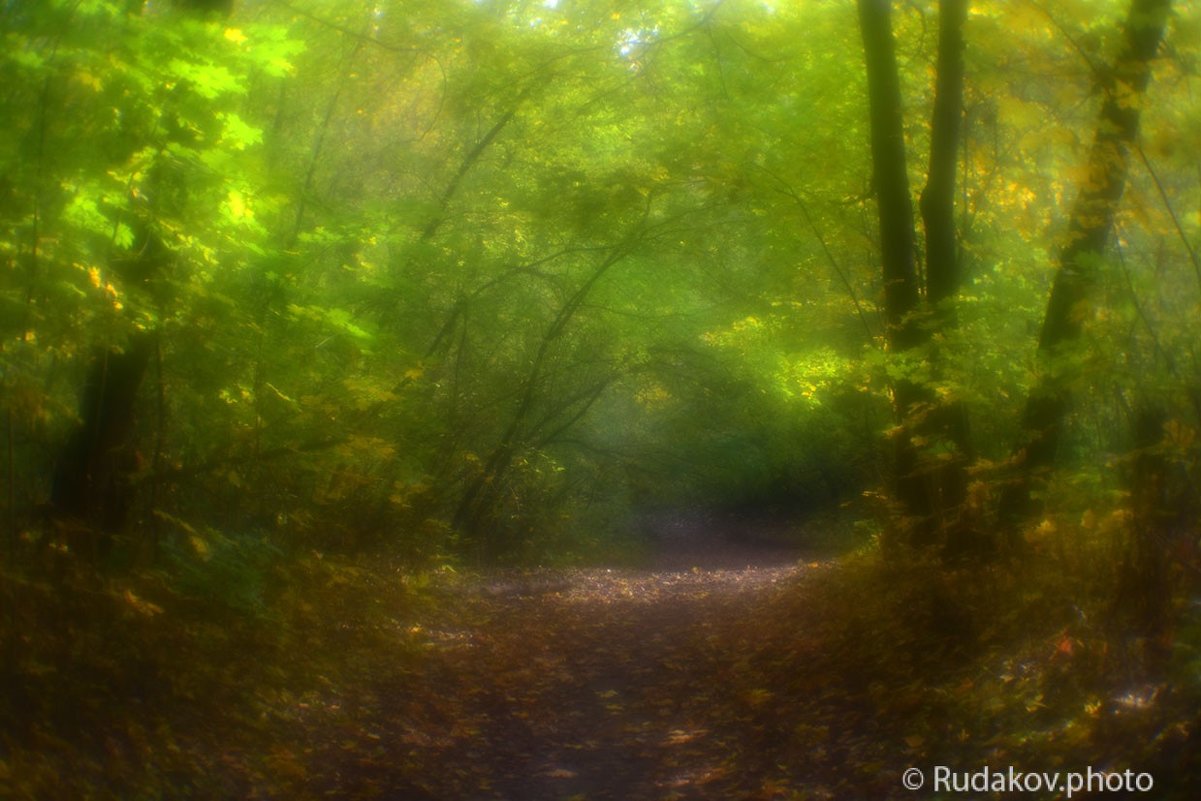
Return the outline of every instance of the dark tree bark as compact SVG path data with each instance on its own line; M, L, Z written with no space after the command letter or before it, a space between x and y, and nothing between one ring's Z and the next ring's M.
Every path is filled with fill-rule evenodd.
M915 316L920 300L915 260L914 216L907 173L902 104L891 23L891 0L859 0L858 8L865 55L870 113L871 145L875 192L877 197L888 348L895 353L905 352L923 343L925 335ZM893 387L895 413L901 430L894 437L895 492L906 516L915 521L928 521L933 511L925 477L921 475L918 452L911 439L908 421L916 406L925 400L925 391L912 380L899 379Z
M905 350L921 342L920 330L912 321L912 313L917 309L920 297L914 255L914 219L907 172L903 125L903 111L891 24L890 0L859 0L859 13L866 60L870 112L871 146L875 190L877 198L889 344L896 350Z
M921 196L920 206L926 241L926 295L929 330L945 332L955 327L957 320L953 304L962 280L954 213L955 183L963 113L964 59L963 29L969 4L968 0L940 0L936 89L931 124L931 144L927 182ZM961 552L975 547L963 509L967 493L967 466L972 457L967 411L962 402L935 401L922 427L927 438L953 447L951 457L932 466L930 486L935 517L929 529L941 529L948 552ZM934 369L938 368L938 354L931 353Z
M902 106L890 18L892 4L887 0L860 0L859 11L867 68L874 178L878 204L889 350L896 353L932 346L932 332L948 329L956 323L951 303L961 283L954 215L955 174L963 108L963 30L968 0L941 0L936 92L932 121L929 173L920 204L926 236L926 306L921 305L921 283L916 271L914 217L906 170ZM941 538L959 541L965 539L961 510L966 494L966 466L969 455L968 421L961 403L941 404L929 386L904 378L893 385L898 431L895 440L896 496L903 509L912 544L929 547ZM933 443L950 443L955 451L951 460L928 458L914 443L915 436ZM926 353L932 368L937 370L937 352Z
M956 170L963 112L964 58L963 28L969 0L941 0L939 7L939 36L935 98L932 116L930 157L926 185L921 196L920 206L926 237L926 286L928 303L935 308L954 297L958 291L961 280L956 232L953 218Z
M124 527L132 489L127 478L137 467L138 458L131 441L136 398L152 352L152 340L145 336L133 337L123 351L102 350L92 362L86 380L80 408L81 425L71 434L56 463L52 486L51 505L57 515L83 522L93 533L93 558L105 550L109 538Z
M1134 412L1132 423L1135 452L1126 480L1130 495L1132 517L1128 550L1119 571L1118 590L1115 594L1113 616L1117 619L1127 621L1136 636L1146 637L1150 651L1145 656L1160 658L1167 657L1164 640L1171 617L1172 587L1168 556L1169 544L1178 530L1187 530L1189 525L1180 489L1172 479L1173 468L1160 447L1168 417L1161 408L1144 406Z
M1031 514L1031 484L1053 465L1070 404L1069 371L1065 357L1079 337L1101 269L1101 262L1126 182L1131 148L1138 134L1140 116L1138 104L1150 80L1151 66L1163 36L1172 0L1133 0L1125 23L1123 46L1110 72L1099 76L1105 95L1087 165L1087 182L1080 188L1070 217L1068 236L1060 256L1037 347L1043 367L1030 392L1022 419L1024 440L1014 456L1021 469L1001 497L1000 522L1011 536L1019 523Z

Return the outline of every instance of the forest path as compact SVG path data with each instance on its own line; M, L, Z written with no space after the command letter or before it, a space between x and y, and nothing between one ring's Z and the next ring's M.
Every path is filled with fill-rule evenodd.
M745 786L746 776L731 776L729 757L756 748L731 710L751 710L771 699L765 688L761 697L721 698L730 689L714 679L737 669L728 647L732 633L752 621L771 598L820 562L799 562L800 554L777 546L737 543L709 524L686 524L660 540L646 567L639 569L554 569L483 575L458 585L437 617L419 625L428 652L419 669L379 685L369 704L376 757L339 767L337 789L342 797L532 801L627 801L729 797L731 783Z

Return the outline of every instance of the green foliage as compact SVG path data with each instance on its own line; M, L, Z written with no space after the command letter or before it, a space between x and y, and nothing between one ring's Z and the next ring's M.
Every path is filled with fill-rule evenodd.
M20 122L0 144L7 176L3 196L5 406L14 416L15 462L31 464L71 424L82 366L93 349L154 329L163 344L137 432L144 454L155 444L157 504L189 518L215 496L234 518L206 521L218 529L274 530L300 544L329 531L330 543L419 540L418 527L511 519L554 542L598 498L786 499L802 507L866 490L882 469L889 388L901 379L927 385L941 401L965 403L980 457L1004 459L1019 427L1014 410L1036 373L1033 343L1061 227L1093 116L1088 65L1112 56L1118 7L1086 17L983 5L970 16L960 228L966 284L953 309L958 325L936 332L932 351L886 355L870 239L865 108L853 9L726 4L710 9L424 3L408 6L238 10L229 20L197 20L172 7L132 14L123 3L51 4L5 18L5 115ZM1178 407L1187 397L1192 311L1188 255L1193 187L1179 170L1191 127L1184 62L1164 58L1147 107L1146 154L1154 170L1133 175L1129 210L1121 220L1122 260L1099 265L1110 280L1075 366L1087 398L1141 391ZM927 147L929 9L912 7L896 19L911 151ZM1096 464L1095 449L1113 447L1080 431L1078 459ZM47 491L37 478L16 488L30 502ZM1186 13L1174 23L1183 43L1192 23ZM196 478L187 487L169 478L173 468ZM1089 425L1122 426L1120 413ZM253 511L237 499L253 485Z
M163 565L172 574L172 585L182 595L202 602L207 606L224 606L235 612L250 615L260 615L264 612L266 586L283 552L266 542L245 538L232 538L212 530L202 533L193 531L177 541L173 538L168 546L164 548Z

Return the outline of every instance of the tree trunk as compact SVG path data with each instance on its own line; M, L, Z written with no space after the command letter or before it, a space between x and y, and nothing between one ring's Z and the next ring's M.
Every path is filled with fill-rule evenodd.
M932 333L954 327L955 315L951 305L961 281L954 216L955 173L963 109L963 31L969 0L940 0L936 94L932 118L929 173L921 198L921 212L926 235L926 307L920 307L921 287L915 264L914 217L907 178L900 92L888 0L860 0L859 11L867 66L874 178L878 200L889 351L896 353L932 346ZM961 403L941 403L929 386L903 377L893 387L898 430L895 441L896 495L905 515L911 543L924 548L942 540L951 548L959 551L968 537L962 509L966 494L966 464L971 455L966 413ZM935 447L931 457L914 443L917 438ZM931 369L937 369L937 353L932 351L925 356ZM953 453L949 460L941 452L945 444Z
M1117 592L1114 599L1113 615L1130 623L1133 636L1145 638L1148 645L1147 657L1166 658L1165 640L1171 615L1172 585L1169 567L1168 549L1177 528L1181 528L1183 505L1171 478L1172 467L1161 448L1167 416L1161 408L1144 406L1135 412L1133 421L1135 454L1126 481L1130 494L1132 517L1128 550L1119 571Z
M1123 46L1111 71L1101 76L1105 95L1087 165L1087 182L1081 186L1070 218L1068 236L1060 256L1039 339L1040 372L1030 392L1022 419L1023 440L1014 457L1021 470L1002 495L1000 517L1002 525L1011 540L1018 525L1031 514L1031 484L1052 467L1070 404L1069 384L1074 372L1067 357L1080 334L1089 310L1089 301L1102 269L1101 262L1125 185L1130 157L1130 147L1139 132L1139 104L1150 79L1150 64L1163 37L1171 0L1133 0L1125 25Z
M84 523L92 538L87 556L94 558L104 554L113 535L124 528L132 490L128 478L138 465L138 457L131 440L135 419L135 401L153 349L151 336L143 334L132 337L124 351L102 350L93 361L86 380L80 408L81 426L72 433L57 460L52 484L51 505L57 516Z
M891 24L890 0L859 0L859 10L866 61L870 110L871 148L878 209L889 345L897 350L905 350L921 342L920 329L912 323L911 315L920 304L914 254L914 218L907 173L901 97Z
M935 97L932 115L930 157L926 185L921 195L920 207L926 236L926 279L927 301L937 314L939 306L954 298L958 291L961 278L953 213L954 207L955 177L963 112L964 52L963 29L969 0L941 0L939 7L939 38Z
M931 123L931 144L927 182L921 195L920 206L926 241L926 295L929 331L947 332L958 324L953 304L962 280L954 216L955 179L963 113L964 57L963 27L967 16L968 0L941 0L939 7L939 36L935 97ZM950 449L950 458L941 459L929 468L934 520L931 527L940 529L947 552L958 553L976 548L963 509L967 493L967 466L972 457L967 411L962 401L935 401L922 427L925 437ZM938 353L930 353L934 369L938 369Z
M915 319L920 297L915 261L914 217L907 173L901 97L891 24L891 0L859 0L858 8L865 55L869 97L872 159L878 210L888 349L897 354L920 345L926 337ZM926 401L924 389L910 379L901 378L893 386L895 414L900 428L894 439L895 492L907 518L919 526L927 525L933 511L925 477L921 475L918 450L912 442L909 421L917 405Z

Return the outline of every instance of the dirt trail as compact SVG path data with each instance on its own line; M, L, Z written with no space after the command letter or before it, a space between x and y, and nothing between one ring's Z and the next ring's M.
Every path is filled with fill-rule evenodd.
M733 781L726 765L732 749L747 746L733 741L728 719L712 719L713 676L721 674L720 652L710 647L722 631L754 617L757 608L805 567L798 567L799 554L781 548L732 542L722 530L684 526L661 540L646 569L596 569L499 575L460 600L454 616L428 631L438 650L424 679L428 691L454 693L462 713L438 737L426 732L409 732L411 767L428 772L421 783L427 798L526 801L627 801L724 797L717 789Z

